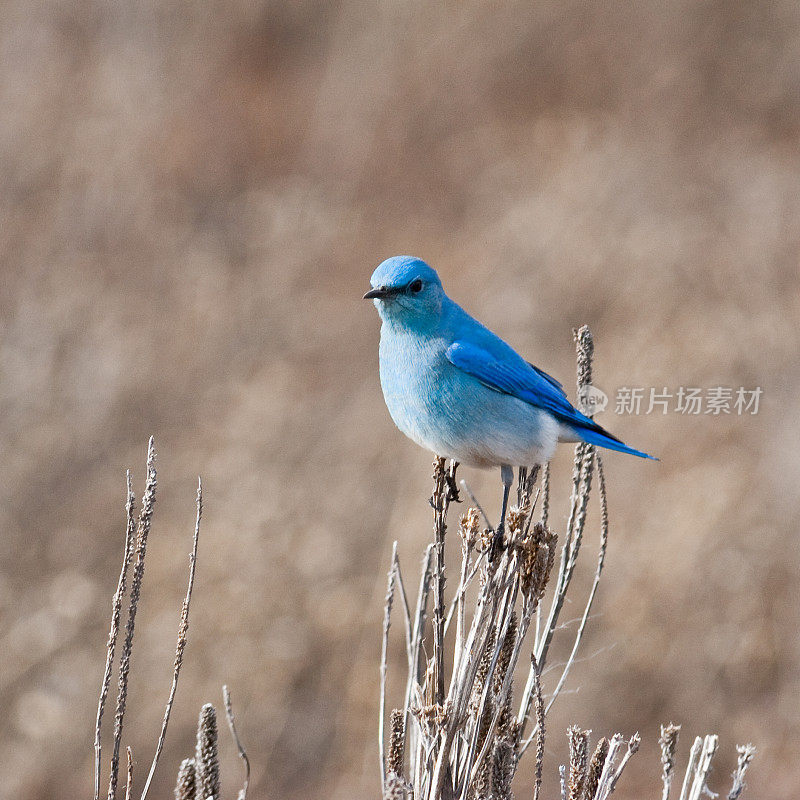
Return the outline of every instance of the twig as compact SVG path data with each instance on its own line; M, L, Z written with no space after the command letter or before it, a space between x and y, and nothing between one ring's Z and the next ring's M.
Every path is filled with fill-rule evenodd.
M238 794L238 800L246 800L250 778L250 763L246 751L241 742L236 729L230 694L227 685L223 685L223 695L226 717L230 731L238 752L239 757L243 761L245 769L245 775L243 787Z
M690 755L689 760L681 789L680 800L687 800L692 778L694 776L703 746L703 739L700 737L696 737L690 751Z
M549 462L544 466L543 472L542 485L542 496L541 521L544 526L547 526L549 519L550 489L550 465Z
M582 442L576 446L573 468L573 482L569 518L560 557L558 575L550 607L543 628L537 613L537 638L534 649L539 669L544 669L548 652L576 565L586 519L586 511L591 488L591 479L594 460L594 447ZM590 384L593 352L593 341L588 326L584 326L578 331L573 331L577 353L577 381L579 393L582 387ZM523 732L530 711L533 686L533 676L529 671L517 718ZM543 519L548 515L545 509L549 504L549 470L545 470L543 481Z
M608 790L608 796L613 792L620 777L625 767L632 756L638 751L641 740L640 736L637 731L628 741L627 749L610 782Z
M661 725L661 735L659 739L659 744L661 752L662 774L662 800L669 800L669 796L672 782L674 776L675 756L680 731L680 727L671 723L666 726Z
M103 713L109 689L120 622L122 604L126 591L127 576L133 551L134 534L136 529L135 510L135 496L132 490L130 469L126 473L126 529L123 559L116 591L112 601L111 625L108 638L105 668L98 705L95 730L94 799L99 800L101 761L101 730Z
M469 496L472 504L481 514L488 529L494 529L486 513L467 483L463 478L459 483Z
M409 661L408 672L404 700L404 724L405 738L409 740L409 727L413 730L412 738L416 738L420 730L418 722L413 726L409 726L409 713L413 689L418 685L419 680L420 652L424 635L427 604L430 591L431 569L433 550L433 545L429 544L426 548L422 564L416 607L412 632L412 652ZM411 775L416 772L418 765L418 748L412 745L416 743L412 741L411 746L406 748L410 753L410 762Z
M380 670L380 690L378 742L380 763L381 785L385 784L386 779L385 756L385 704L388 649L388 641L395 584L397 555L397 540L393 544L391 564L388 574L384 608Z
M154 440L152 436L148 443L147 476L138 522L135 551L136 561L134 565L126 630L120 659L119 678L119 688L116 708L113 747L109 785L108 800L115 800L118 778L120 745L127 698L127 690L136 614L144 572L147 540L149 534L156 491L156 478Z
M130 746L126 746L126 759L127 763L126 776L126 787L125 800L131 800L132 796L133 768L132 752Z
M394 568L402 606L406 637L406 644L407 656L410 660L412 649L412 631L411 614L407 595L403 579L399 558L395 552L394 563Z
M756 752L755 747L751 744L737 746L738 759L737 767L732 776L733 782L730 792L728 793L727 800L738 800L745 786L744 780L747 769L754 757Z
M693 783L688 796L688 800L699 800L706 786L706 782L713 758L718 745L718 736L714 735L705 735L702 747L698 760Z
M433 644L435 703L443 704L445 695L444 664L444 626L445 614L444 610L445 562L445 549L446 520L450 497L446 460L438 456L434 462L434 491L430 501L434 511L434 524L435 564L433 588L434 592L433 615ZM452 483L455 482L455 464L452 465Z
M575 662L578 651L599 585L608 544L608 516L605 480L602 464L599 454L595 454L598 473L598 483L601 506L601 541L596 568L591 589L575 638L571 652L560 678L547 707L548 713L562 689L572 666Z
M536 647L537 660L540 665L544 665L553 636L558 623L558 618L568 591L582 540L583 526L585 519L585 511L591 486L591 470L593 450L590 445L580 443L576 446L573 475L573 488L571 506L559 568L559 572L554 595L541 638Z
M540 671L535 661L535 656L531 654L532 665L534 677L534 702L536 718L536 760L534 794L534 800L538 800L541 788L545 742L545 710L542 696Z
M621 734L617 733L609 740L607 753L595 795L595 800L606 800L611 793L611 784L615 773L614 769L616 762L618 752L621 747L624 740Z
M189 625L189 612L195 576L200 527L202 512L202 481L198 476L198 484L196 496L196 519L193 538L192 549L189 559L189 574L187 588L181 611L173 670L173 678L156 749L142 793L141 800L145 800L148 791L163 748L170 716L176 694L179 676L183 661L183 657L186 645Z

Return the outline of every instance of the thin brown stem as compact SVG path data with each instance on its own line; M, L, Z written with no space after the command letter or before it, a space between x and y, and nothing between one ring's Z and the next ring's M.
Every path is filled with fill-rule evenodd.
M132 490L130 470L126 474L126 529L123 558L116 591L112 601L111 625L108 638L105 668L98 705L95 730L94 799L99 800L101 763L101 735L102 719L109 689L120 622L122 605L126 590L127 577L133 550L134 537L136 528L135 511L135 496Z
M238 755L244 764L245 770L245 775L243 787L239 792L237 800L246 800L250 779L250 763L247 753L240 740L235 724L235 720L233 712L230 694L227 685L223 685L223 697L226 717L231 734L237 749Z
M128 615L119 668L119 683L115 719L113 746L109 783L108 800L115 800L119 773L119 754L127 697L127 691L136 615L144 573L146 549L156 495L156 475L154 441L152 436L148 445L147 474L141 509L138 520L135 550L136 559L133 570Z
M162 751L173 706L187 640L189 624L189 612L195 576L200 527L202 512L202 481L198 476L198 484L196 496L196 519L193 538L192 549L189 559L189 574L187 588L181 611L176 647L171 688L166 706L156 749L141 796L141 800L145 800L148 791Z
M388 574L384 608L380 670L380 689L378 741L381 781L381 785L385 785L386 777L385 726L385 706L389 632L391 621L391 612L394 598L397 555L397 542L394 541L391 564Z

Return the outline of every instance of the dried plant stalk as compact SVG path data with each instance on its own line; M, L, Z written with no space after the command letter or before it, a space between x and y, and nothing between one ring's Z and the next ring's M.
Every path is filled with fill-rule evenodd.
M126 749L126 762L127 766L126 771L126 785L125 800L131 800L132 796L133 770L133 761L131 748L128 746Z
M202 512L202 482L199 477L196 498L196 519L190 560L188 584L181 611L173 670L173 677L170 691L155 752L140 800L145 800L151 783L163 748L170 716L175 697L186 644L189 624L189 612L195 576L197 553Z
M389 630L391 622L391 613L394 596L396 574L397 542L394 541L391 565L387 579L387 588L385 597L380 672L380 692L379 715L378 744L382 786L386 779L385 724L385 701Z
M565 684L576 658L596 597L608 547L609 519L604 465L592 446L580 442L575 449L569 511L562 544L548 526L550 515L550 471L520 468L516 506L507 510L505 548L490 561L487 556L495 531L467 483L461 483L473 503L459 523L461 551L458 579L446 616L444 545L449 504L455 499L455 466L438 457L434 463L432 496L434 539L425 552L415 613L407 606L395 542L387 586L381 655L380 728L379 743L383 798L412 797L416 800L511 800L511 784L525 750L536 742L534 800L540 800L546 715ZM569 773L564 772L563 795L566 800L608 800L630 760L639 748L640 736L601 738L590 759L589 732L574 728L569 731L570 750ZM566 626L558 622L578 565L586 528L588 503L594 486L600 499L599 546L592 584L570 650L547 703L543 699L541 678L556 631ZM405 645L409 663L403 707L391 713L389 753L385 747L385 710L390 618L394 591L399 586L406 617ZM591 384L593 343L590 331L585 327L575 332L578 390ZM515 669L526 645L531 651L531 664L516 713L511 712ZM713 752L707 747L703 759L699 750L682 800L699 800L695 793L705 785L697 770L706 770ZM432 624L426 628L429 596L433 592ZM670 753L669 777L674 771L674 741L665 752ZM541 521L533 523L535 506L541 498ZM448 672L443 656L451 645L453 653ZM535 636L528 646L526 636L535 619ZM541 473L542 490L535 493L534 483ZM542 614L545 595L549 600Z
M704 738L694 773L692 785L687 796L689 800L699 800L701 796L706 790L706 782L713 758L716 752L718 745L718 737L715 735L706 735Z
M99 794L99 778L101 767L101 741L103 713L109 689L127 585L128 574L133 563L125 633L120 652L119 674L108 797L112 800L116 799L119 777L119 753L127 702L127 693L135 629L136 615L141 594L148 538L151 526L157 486L154 441L151 436L148 444L147 475L138 520L135 514L135 499L131 486L130 472L127 473L126 532L122 566L112 604L111 624L106 651L106 662L102 681L95 726L95 799ZM176 800L219 800L219 768L217 756L217 722L213 706L207 705L200 712L195 759L187 759L181 764L175 789ZM189 613L195 577L200 527L203 506L202 483L198 478L195 527L190 556L188 584L181 611L173 669L173 677L155 752L140 800L145 800L162 751L186 648L189 623ZM222 687L228 723L240 757L245 762L245 781L238 800L246 800L250 771L249 761L237 734L228 689ZM126 747L127 762L124 800L131 800L133 776L132 748ZM403 590L408 631L411 625ZM399 574L399 564L393 563Z
M131 475L129 469L126 473L126 530L122 565L118 580L117 589L112 600L111 626L108 639L105 669L102 681L96 719L95 736L94 799L99 800L101 763L101 736L102 720L113 668L114 658L120 623L122 605L126 592L127 577L132 555L136 527L135 510L135 496L132 490Z
M108 800L115 800L119 768L119 754L127 697L127 691L136 615L144 573L146 549L156 495L156 478L154 440L152 436L148 443L147 475L140 513L138 518L135 551L136 560L134 564L125 634L120 660L118 690L115 719L113 746L109 783Z
M659 740L659 744L661 752L662 774L662 800L668 800L672 781L674 776L675 757L680 730L680 727L671 723L666 726L661 725L661 735Z
M688 798L693 779L695 775L703 745L703 739L700 737L696 737L691 748L689 760L681 789L680 800L688 800Z
M737 746L738 758L737 767L732 776L733 782L732 787L727 797L727 800L738 800L745 786L744 780L747 769L755 755L755 747L751 744L741 746Z
M540 673L532 654L534 678L534 701L536 721L536 756L535 771L534 800L539 800L539 796L541 788L545 747L545 709L542 695Z
M454 462L447 468L445 458L437 457L434 462L434 490L430 501L434 511L434 529L435 563L433 579L434 598L433 611L433 646L435 703L443 704L445 695L444 656L444 629L445 617L444 613L445 563L445 549L446 519L450 502L454 498L455 476L458 464Z
M235 720L233 712L230 693L226 684L223 688L223 697L226 716L231 735L237 748L238 755L244 764L245 770L245 775L243 787L238 794L238 800L246 800L249 787L250 775L250 763L247 753L240 740L235 724Z

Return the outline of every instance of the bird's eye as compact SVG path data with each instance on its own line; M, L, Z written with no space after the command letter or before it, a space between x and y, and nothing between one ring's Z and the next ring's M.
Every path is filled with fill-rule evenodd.
M423 285L422 280L418 278L412 282L409 286L409 291L414 294L419 293L422 289Z

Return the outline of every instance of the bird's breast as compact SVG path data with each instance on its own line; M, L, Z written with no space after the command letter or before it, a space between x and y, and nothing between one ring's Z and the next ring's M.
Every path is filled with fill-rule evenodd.
M439 413L445 370L445 365L449 365L444 354L444 347L433 342L421 341L416 337L399 333L383 333L381 338L380 355L380 378L386 404L393 419L402 431L413 438L417 429Z
M557 424L549 415L523 401L487 387L471 375L455 367L446 357L447 338L413 335L383 327L380 348L380 378L386 404L393 420L401 431L418 444L440 455L454 458L464 463L479 466L503 464L527 465L545 462L552 454L557 438Z

